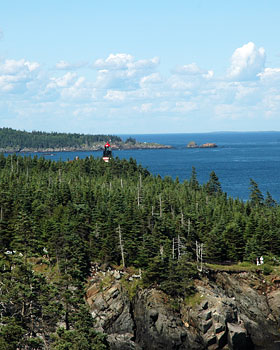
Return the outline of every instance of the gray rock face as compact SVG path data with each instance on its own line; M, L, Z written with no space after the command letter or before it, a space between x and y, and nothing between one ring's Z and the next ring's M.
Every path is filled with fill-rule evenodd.
M131 300L123 283L123 277L127 283L132 283L124 273L111 271L95 276L92 280L87 295L87 300L98 330L108 334L108 339L111 350L124 350L128 349L145 350L198 350L202 349L259 350L275 350L280 349L280 291L279 284L272 282L268 284L260 276L249 273L239 273L213 272L203 276L195 282L200 302L195 305L188 305L182 301L180 307L174 308L169 297L159 290L153 289L139 290Z
M196 337L189 333L180 317L178 313L174 312L170 306L165 294L155 289L141 291L139 292L133 303L134 315L134 319L136 327L136 335L135 339L142 349L158 350L171 349L169 350L182 349L200 349L201 344L199 337Z
M88 291L88 296L87 300L90 306L91 313L96 325L97 330L111 335L111 339L115 344L119 340L123 341L128 339L131 340L134 335L134 323L130 309L131 306L128 298L125 294L121 292L122 289L120 284L117 281L113 286L102 289L104 290L99 290L95 284ZM91 293L94 289L95 293ZM122 335L122 337L118 336Z
M230 349L244 349L273 350L279 349L280 332L279 331L280 309L280 293L277 287L270 291L265 282L260 276L249 273L236 273L232 274L224 272L221 272L210 275L197 283L197 288L200 294L203 298L203 302L196 306L191 308L187 308L188 322L193 324L202 336L206 349L209 345L209 339L214 343L214 335L216 335L216 340L215 344L211 344L211 348L221 349L225 346ZM210 327L210 320L212 320L212 324Z

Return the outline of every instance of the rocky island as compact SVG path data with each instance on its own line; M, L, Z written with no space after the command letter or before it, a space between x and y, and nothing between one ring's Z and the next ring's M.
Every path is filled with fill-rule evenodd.
M196 144L196 142L192 141L188 143L187 148L214 148L218 147L217 144L213 143L205 143L201 145Z

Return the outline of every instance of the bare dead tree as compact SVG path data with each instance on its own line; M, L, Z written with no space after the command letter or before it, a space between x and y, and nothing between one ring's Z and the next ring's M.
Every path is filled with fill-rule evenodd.
M197 263L197 267L198 271L200 271L201 272L203 268L203 243L198 243L196 240L196 251Z
M160 251L161 259L163 260L164 249L163 245L160 245Z
M160 212L160 217L162 217L162 198L160 193L159 198Z
M125 267L124 249L122 241L122 235L120 225L118 225L119 240L120 250L121 250L122 262L123 267Z

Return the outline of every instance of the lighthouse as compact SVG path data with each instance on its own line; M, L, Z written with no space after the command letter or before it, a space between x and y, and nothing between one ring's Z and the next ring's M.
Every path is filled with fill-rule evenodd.
M107 142L104 147L103 154L103 158L102 158L105 162L109 162L110 158L112 157L112 153L111 146L109 143L110 142Z

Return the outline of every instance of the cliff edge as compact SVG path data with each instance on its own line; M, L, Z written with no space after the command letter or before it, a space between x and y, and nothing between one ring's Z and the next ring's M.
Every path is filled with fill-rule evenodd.
M249 272L241 272L237 273L209 271L201 274L199 279L195 280L196 294L185 300L174 300L160 290L153 288L147 289L139 288L140 282L140 275L130 274L124 271L119 271L111 269L102 270L95 268L89 282L87 293L87 301L98 330L108 334L108 338L111 350L124 350L128 349L145 350L179 350L225 349L248 350L252 349L265 350L274 350L279 349L280 339L280 278L273 276L265 277L261 274Z

